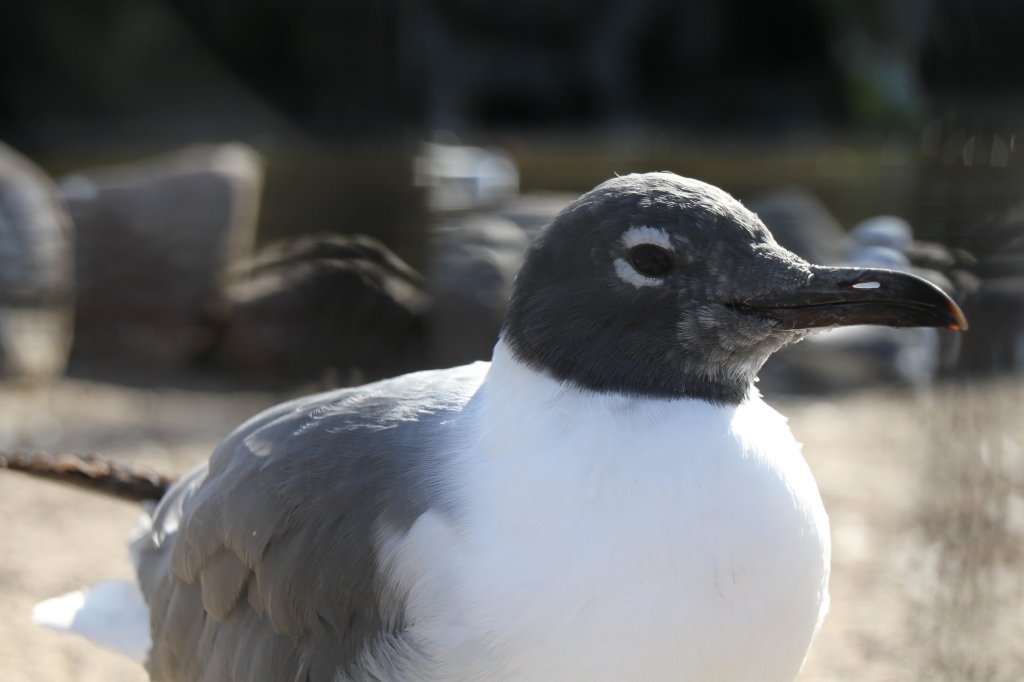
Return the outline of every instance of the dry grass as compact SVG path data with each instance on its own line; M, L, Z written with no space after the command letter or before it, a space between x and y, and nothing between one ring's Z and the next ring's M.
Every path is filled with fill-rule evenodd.
M823 400L774 400L802 441L830 512L834 538L832 611L800 677L801 682L919 680L1024 680L1024 447L1024 382L1006 382L943 387L924 395L878 390ZM127 577L130 573L123 542L137 515L133 506L61 487L0 474L0 681L140 682L146 678L136 665L76 639L37 629L28 619L32 603L105 577ZM244 418L274 400L270 395L132 389L70 380L46 390L0 388L0 449L31 448L91 451L181 472L206 457L219 438Z

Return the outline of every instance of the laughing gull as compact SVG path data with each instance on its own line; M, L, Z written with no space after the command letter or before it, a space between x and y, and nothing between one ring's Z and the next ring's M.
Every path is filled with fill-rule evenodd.
M174 483L132 545L151 629L146 665L153 679L181 682L310 680L639 680L792 681L828 608L829 524L814 479L783 417L764 404L754 387L756 372L770 354L819 327L855 324L967 326L957 306L939 290L911 274L813 266L779 246L757 217L720 189L666 172L615 177L571 203L531 247L517 279L492 362L416 374L294 400L257 415L224 440L208 462Z

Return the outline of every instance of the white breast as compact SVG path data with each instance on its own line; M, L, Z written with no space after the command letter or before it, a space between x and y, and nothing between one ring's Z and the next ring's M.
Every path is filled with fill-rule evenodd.
M407 595L407 617L417 650L431 660L436 677L448 680L793 680L827 608L829 541L827 517L812 477L783 419L757 397L738 407L717 407L702 401L653 401L583 394L518 365L499 344L470 433L451 475L460 483L452 495L456 518L425 514L406 535L386 543L384 556L390 576Z

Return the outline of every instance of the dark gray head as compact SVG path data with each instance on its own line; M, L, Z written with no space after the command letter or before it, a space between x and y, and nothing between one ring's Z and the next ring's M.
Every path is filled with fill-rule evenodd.
M758 217L717 187L669 173L648 173L612 178L570 204L532 246L519 273L506 317L503 335L517 359L587 390L659 397L697 397L721 403L739 403L747 395L760 367L774 351L805 336L811 328L855 324L967 327L957 306L937 288L914 276L888 271L814 266L778 245Z

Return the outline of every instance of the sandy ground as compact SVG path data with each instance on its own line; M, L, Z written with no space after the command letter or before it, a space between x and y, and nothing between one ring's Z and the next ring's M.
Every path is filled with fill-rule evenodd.
M831 516L834 539L831 613L806 662L800 682L843 680L1024 680L1024 452L1024 382L1004 381L914 393L882 389L826 399L770 399L789 418L815 473ZM138 665L77 638L41 630L29 621L33 603L106 577L130 577L124 541L138 515L134 506L0 471L0 682L140 682L147 679ZM268 394L144 389L70 380L45 389L0 387L0 449L94 452L172 472L182 472L208 455L218 440L244 418L283 397Z

